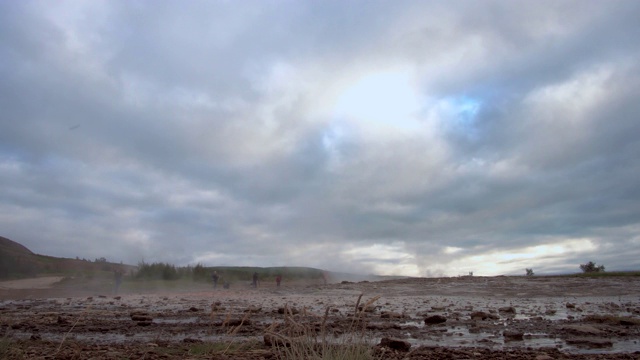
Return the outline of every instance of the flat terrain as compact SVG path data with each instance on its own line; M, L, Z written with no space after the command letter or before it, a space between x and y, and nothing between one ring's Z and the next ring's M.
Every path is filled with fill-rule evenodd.
M280 353L269 344L301 334L329 334L330 343L341 343L355 334L369 342L374 353L385 359L640 359L640 277L535 277L469 277L390 280L386 281L330 284L289 283L284 279L282 287L263 283L256 290L245 284L233 284L230 289L213 289L202 283L191 289L140 293L129 290L120 294L90 294L87 290L59 287L27 289L0 283L0 340L0 358L134 358L157 359L176 358L277 359ZM378 345L383 338L401 340L390 348Z

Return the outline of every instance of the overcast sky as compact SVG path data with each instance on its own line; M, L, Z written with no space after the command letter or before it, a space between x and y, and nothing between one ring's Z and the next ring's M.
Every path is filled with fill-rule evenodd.
M307 266L338 271L419 276L524 274L527 267L537 273L580 272L579 265L591 260L611 270L640 269L640 1L632 1L129 1L0 1L0 235L22 243L36 253L62 257L99 258L132 264L163 261L178 265Z

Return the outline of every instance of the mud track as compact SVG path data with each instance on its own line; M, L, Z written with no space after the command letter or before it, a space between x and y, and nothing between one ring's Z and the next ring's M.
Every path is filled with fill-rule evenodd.
M278 358L277 351L268 345L270 338L264 335L285 325L287 311L293 321L315 331L325 330L336 343L353 329L354 318L359 320L358 330L381 358L398 359L598 359L640 359L640 277L580 278L576 277L460 277L435 279L414 279L322 285L316 284L285 284L280 288L264 283L258 290L248 287L177 293L102 295L57 297L56 289L32 291L0 289L0 338L9 347L0 348L0 358L135 358L156 359L177 358L264 359ZM377 346L383 338L394 339L399 346ZM367 308L361 306L377 296L381 296ZM22 299L16 299L16 291L21 291ZM355 306L360 297L360 310Z

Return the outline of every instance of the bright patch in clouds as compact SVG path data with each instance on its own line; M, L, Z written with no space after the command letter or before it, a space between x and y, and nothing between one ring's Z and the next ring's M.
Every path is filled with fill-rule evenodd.
M459 275L473 272L478 275L487 276L492 276L504 274L517 274L523 272L528 263L541 265L543 264L547 265L561 260L557 260L569 254L573 255L581 253L587 253L595 251L597 247L592 239L570 239L563 241L559 241L555 243L522 248L510 251L501 251L472 256L461 258L447 265L447 269L452 269L448 275Z
M455 247L448 246L444 248L443 252L446 254L454 254L459 252L463 250L462 248L456 247Z
M402 130L416 130L419 124L416 119L420 106L420 96L418 90L414 85L409 72L405 71L390 70L370 73L363 76L350 83L339 93L334 108L334 116L358 122L365 127L381 128L385 130L391 129Z

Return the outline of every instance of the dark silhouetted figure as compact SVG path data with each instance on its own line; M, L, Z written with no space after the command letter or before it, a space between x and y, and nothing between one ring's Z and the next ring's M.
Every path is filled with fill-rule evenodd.
M258 286L258 273L256 272L254 272L252 279L252 286L255 288L259 287Z
M217 288L217 284L219 279L219 276L217 272L218 271L214 271L212 275L212 276L213 285L214 289Z
M119 288L122 282L122 279L123 275L121 271L117 270L115 270L114 273L115 285L114 289L114 293L117 294L119 290Z
M277 287L281 287L280 286L282 280L282 278L281 274L278 274L276 277L276 283Z

